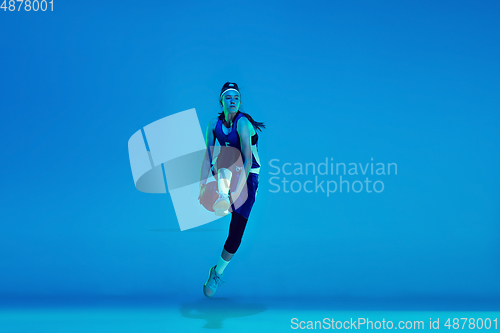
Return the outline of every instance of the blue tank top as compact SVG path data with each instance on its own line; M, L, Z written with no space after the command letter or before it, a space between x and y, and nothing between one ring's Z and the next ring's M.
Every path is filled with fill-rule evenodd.
M239 111L233 122L230 133L227 136L223 131L222 127L224 122L219 118L215 127L214 133L216 138L221 146L228 146L233 147L237 149L241 152L240 138L237 132L237 123L240 118L245 116ZM256 132L251 138L251 146L252 156L251 171L249 172L255 173L259 173L260 169L260 160L258 154L258 136Z

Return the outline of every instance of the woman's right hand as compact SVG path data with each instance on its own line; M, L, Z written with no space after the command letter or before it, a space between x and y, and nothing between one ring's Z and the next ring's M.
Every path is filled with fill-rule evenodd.
M200 182L200 192L198 198L198 199L201 205L201 197L203 189L206 184L207 183L204 183Z

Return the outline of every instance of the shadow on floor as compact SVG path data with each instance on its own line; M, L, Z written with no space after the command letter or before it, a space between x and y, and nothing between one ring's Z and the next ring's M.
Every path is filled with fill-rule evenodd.
M226 230L224 229L207 229L195 228L183 231L179 230L181 229L173 228L169 228L171 229L149 229L149 231L158 232L218 232Z
M223 328L223 323L225 319L244 317L256 315L267 310L267 309L264 305L234 300L226 298L215 298L211 299L204 299L194 302L181 304L180 311L183 317L194 319L202 319L206 321L203 328L212 329L219 329Z

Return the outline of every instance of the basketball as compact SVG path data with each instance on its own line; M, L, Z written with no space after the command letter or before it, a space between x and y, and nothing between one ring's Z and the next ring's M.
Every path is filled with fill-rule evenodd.
M200 203L208 210L212 212L214 212L213 206L215 202L218 198L219 197L218 190L218 186L217 182L213 181L209 182L202 188L200 196Z

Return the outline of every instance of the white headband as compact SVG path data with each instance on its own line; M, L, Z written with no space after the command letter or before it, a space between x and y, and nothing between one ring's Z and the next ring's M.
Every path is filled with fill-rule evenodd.
M240 96L241 94L237 89L231 88L229 88L225 90L221 93L220 98L222 98L223 94L228 91L231 90L237 91Z

